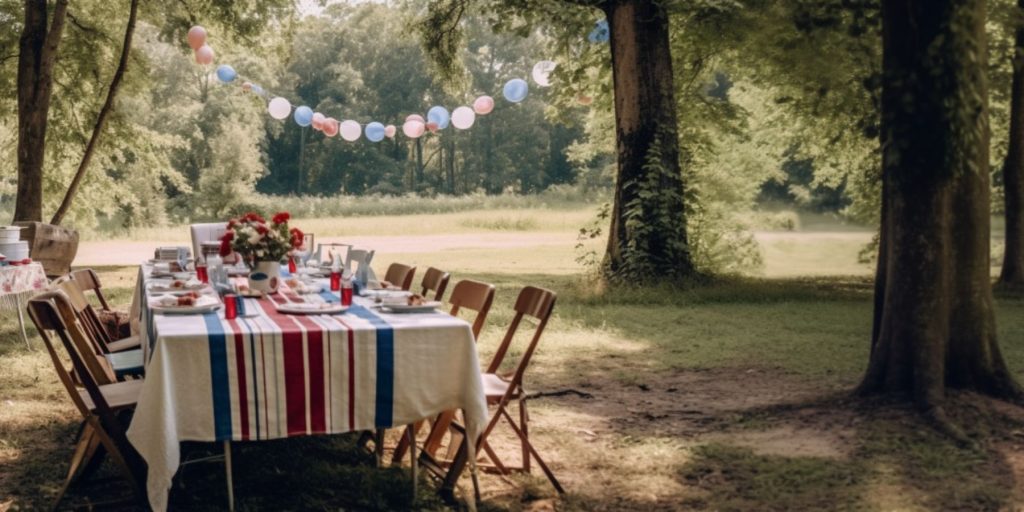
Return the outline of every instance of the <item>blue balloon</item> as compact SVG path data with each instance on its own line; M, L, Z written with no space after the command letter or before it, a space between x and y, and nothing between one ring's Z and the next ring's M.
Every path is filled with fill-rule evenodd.
M237 74L235 70L229 65L220 65L216 70L216 74L218 78L221 82L227 83L231 82L236 78Z
M439 129L443 129L447 128L450 122L450 115L447 109L441 106L433 106L428 112L426 121L436 123Z
M368 123L364 129L366 138L372 142L380 142L385 136L385 127L382 123L376 122Z
M607 19L603 19L596 22L594 29L589 33L588 40L592 43L605 43L609 41L610 37L610 31Z
M296 109L293 116L294 119L297 124L304 127L308 126L312 123L313 111L307 106L304 105L297 108Z
M528 85L525 80L516 78L508 81L503 88L503 95L509 102L518 103L522 101L527 97L528 91Z

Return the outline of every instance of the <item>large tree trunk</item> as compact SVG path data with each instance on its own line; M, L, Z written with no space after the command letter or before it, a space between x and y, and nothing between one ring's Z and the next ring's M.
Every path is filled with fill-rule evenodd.
M695 273L687 237L683 197L684 187L679 161L676 109L669 38L669 18L663 4L652 0L613 0L603 4L610 25L618 165L605 265L609 277L636 280L684 278Z
M923 408L940 414L946 387L970 389L1001 397L1020 397L1020 389L1007 370L997 342L990 281L988 131L984 0L883 0L883 88L882 99L883 203L876 311L873 343L869 366L859 390L864 393L893 393L909 397Z
M999 281L1003 284L1015 286L1024 286L1024 26L1016 29L1010 111L1011 112L1008 153L1003 167L1005 210L1005 246L1003 263ZM1024 11L1024 0L1018 0L1018 7Z
M131 0L129 14L124 36L119 62L110 83L105 101L100 110L91 135L77 169L59 206L49 224L59 225L67 213L84 177L101 136L108 116L113 109L113 104L127 67L135 25L139 0Z
M42 187L48 112L52 93L53 69L66 18L68 0L57 0L49 27L46 0L24 0L24 25L20 36L17 81L18 119L18 138L17 157L18 179L14 221L42 221Z

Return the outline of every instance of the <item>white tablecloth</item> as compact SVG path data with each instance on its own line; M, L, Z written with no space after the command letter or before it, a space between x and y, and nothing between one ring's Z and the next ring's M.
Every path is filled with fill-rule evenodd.
M11 265L0 267L0 308L14 310L22 306L27 299L45 290L49 283L46 277L45 272L41 264L34 262L27 265Z
M274 302L304 300L289 291L269 299L246 299L246 311L257 316L225 320L221 311L204 315L177 316L154 314L141 299L141 331L148 354L145 383L127 436L148 464L148 490L151 506L158 511L166 510L168 492L180 462L180 441L262 440L307 435L340 433L406 425L457 407L465 412L470 439L476 439L488 418L474 339L468 323L443 313L405 315L383 314L357 296L356 305L343 315L298 316L277 314ZM312 302L338 300L327 291L322 295L302 296ZM143 294L146 271L142 270L139 289Z

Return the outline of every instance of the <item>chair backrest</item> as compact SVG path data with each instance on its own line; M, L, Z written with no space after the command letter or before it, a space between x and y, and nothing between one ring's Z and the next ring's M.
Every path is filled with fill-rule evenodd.
M341 243L321 243L316 247L316 251L310 258L316 261L325 261L322 259L328 256L324 253L325 248L329 251L335 251L339 248L344 248L345 250L344 255L341 254L342 262L346 264L350 259L349 253L353 249L353 245Z
M191 224L190 228L193 252L193 257L198 260L202 255L201 246L203 242L219 241L224 235L227 229L227 223L223 222L209 223Z
M433 267L428 267L421 282L422 291L421 295L425 298L429 297L431 291L433 291L433 300L438 301L442 301L450 279L450 274Z
M393 262L388 268L385 275L385 280L402 289L407 291L411 289L416 269L416 267Z
M53 332L64 342L65 350L76 357L72 359L75 376L84 386L88 380L98 385L110 384L117 381L116 375L104 357L96 352L95 340L87 333L71 300L62 290L53 290L37 296L30 301L28 309L41 335L51 351L51 357L57 357L48 334ZM73 387L75 379L69 374L67 378ZM62 362L56 359L55 364L61 365L63 370ZM64 375L60 378L64 382ZM34 316L38 312L38 317Z
M486 372L495 374L500 368L524 316L528 316L536 319L538 323L534 333L514 372L509 389L509 393L513 393L515 388L521 385L523 376L542 334L545 329L555 304L556 294L549 290L531 286L527 286L520 292L514 307L515 315Z
M94 270L89 268L74 271L70 274L83 292L89 291L93 291L97 297L103 310L110 311L111 309L102 292L100 282L98 276Z
M93 350L98 356L108 352L106 345L110 340L96 312L88 302L84 294L76 281L72 279L57 285L56 289L62 292L76 316L79 323L88 336L89 343L93 346Z
M344 267L358 277L358 278L368 280L372 277L370 267L375 251L373 250L365 250L350 248L348 251ZM351 263L358 263L358 268L354 269Z
M460 310L467 309L477 313L472 328L474 339L478 338L493 302L495 286L485 283L468 279L459 281L455 286L449 300L452 306L451 315L456 317Z

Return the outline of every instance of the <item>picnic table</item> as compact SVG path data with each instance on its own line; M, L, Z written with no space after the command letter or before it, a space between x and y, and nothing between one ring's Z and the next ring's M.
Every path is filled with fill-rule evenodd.
M403 315L382 313L369 298L358 297L344 314L291 315L277 312L278 304L339 302L338 291L299 295L284 283L278 293L264 298L244 298L245 315L227 321L223 309L199 315L156 314L150 306L151 293L147 288L152 268L142 265L134 302L140 306L139 328L146 354L146 377L127 436L148 465L147 492L153 510L165 511L172 480L180 465L180 441L259 441L299 436L335 434L403 426L456 408L464 412L469 439L476 439L488 418L475 343L469 323L442 312Z

